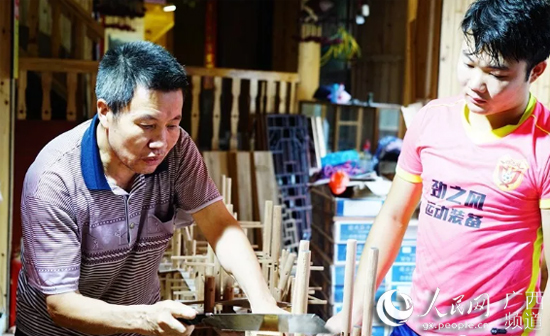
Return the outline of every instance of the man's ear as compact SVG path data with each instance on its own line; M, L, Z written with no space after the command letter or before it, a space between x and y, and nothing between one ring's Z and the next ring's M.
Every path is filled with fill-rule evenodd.
M97 102L97 111L99 120L103 128L108 129L113 116L112 112L107 103L104 99L98 99Z
M535 66L531 71L530 77L529 79L529 83L532 83L543 74L547 66L547 62L545 61L543 61L536 65Z

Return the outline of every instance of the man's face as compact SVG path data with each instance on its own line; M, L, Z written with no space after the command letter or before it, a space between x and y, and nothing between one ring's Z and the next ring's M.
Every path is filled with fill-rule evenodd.
M110 147L120 162L130 170L139 174L150 174L156 169L176 143L180 135L179 123L182 117L183 95L181 90L166 92L156 91L138 87L135 91L133 98L129 105L115 116L109 111L107 118L108 122L107 137Z
M491 115L516 109L526 102L525 100L528 95L530 81L526 80L527 63L524 61L499 60L498 64L488 55L484 53L480 55L471 55L471 50L464 41L457 69L458 79L467 105L470 111L474 113L486 115Z

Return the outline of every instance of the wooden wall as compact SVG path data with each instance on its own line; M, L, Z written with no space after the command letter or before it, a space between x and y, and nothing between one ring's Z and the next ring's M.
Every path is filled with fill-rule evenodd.
M456 68L460 53L463 35L460 29L460 24L464 14L473 0L443 0L443 12L441 30L440 61L439 68L439 78L438 97L444 97L459 94L460 90L457 80ZM550 107L550 69L547 69L541 78L538 79L531 87L532 92L545 106Z
M365 24L358 26L356 39L362 49L362 56L352 67L352 96L362 100L366 100L370 91L374 94L374 101L379 102L402 104L403 97L406 41L407 7L408 0L369 0L370 10L370 16L366 18Z

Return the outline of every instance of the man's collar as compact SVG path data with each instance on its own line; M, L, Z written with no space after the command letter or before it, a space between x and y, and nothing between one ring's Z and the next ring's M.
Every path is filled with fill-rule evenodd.
M99 120L96 113L90 124L83 136L81 146L81 164L83 177L86 185L89 190L111 190L104 173L103 166L101 160L97 143L97 139L96 130L99 123Z
M96 132L99 121L97 115L95 115L83 136L81 146L81 164L83 177L86 185L89 190L111 190L106 178L105 175L99 152L99 148L97 142L97 134ZM151 175L157 174L168 169L167 159L165 159Z

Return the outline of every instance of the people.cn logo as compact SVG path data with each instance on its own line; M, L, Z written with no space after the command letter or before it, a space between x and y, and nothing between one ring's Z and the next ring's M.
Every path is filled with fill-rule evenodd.
M389 326L396 327L403 325L411 316L413 312L412 300L411 297L403 293L401 293L396 290L393 290L386 292L379 298L376 309L379 317L382 322ZM405 310L401 310L395 307L392 301L392 297L395 292L398 300L400 296L404 302Z

